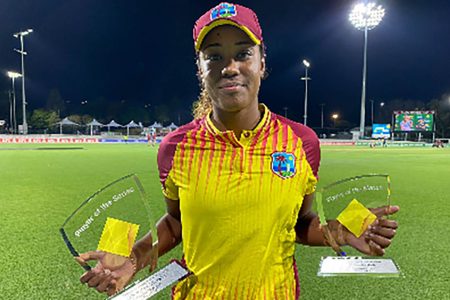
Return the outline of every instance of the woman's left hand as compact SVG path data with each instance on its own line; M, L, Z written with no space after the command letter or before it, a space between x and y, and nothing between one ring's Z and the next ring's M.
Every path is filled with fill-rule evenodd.
M395 237L398 224L395 220L390 220L383 217L394 214L399 210L399 206L384 206L369 210L377 216L377 218L359 238L346 230L345 239L345 243L351 246L364 254L372 256L382 256L385 252L385 248L389 247L393 238Z

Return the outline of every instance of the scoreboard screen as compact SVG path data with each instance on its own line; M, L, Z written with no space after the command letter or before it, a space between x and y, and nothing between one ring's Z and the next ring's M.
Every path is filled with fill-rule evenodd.
M405 132L412 131L425 131L429 132L433 131L434 127L434 111L394 111L394 131L401 131Z
M372 138L390 138L391 130L391 124L373 124L372 127Z

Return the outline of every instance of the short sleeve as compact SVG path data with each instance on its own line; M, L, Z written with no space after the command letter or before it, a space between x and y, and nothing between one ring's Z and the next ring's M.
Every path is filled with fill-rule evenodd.
M312 168L308 168L308 173L306 183L305 195L309 195L314 193L316 189L317 182L317 178L314 175L311 169Z
M319 176L318 175L320 163L320 142L317 136L314 131L310 128L304 125L282 117L277 115L277 119L278 118L283 122L289 125L297 136L302 140L302 147L305 152L307 161L311 168L313 174L318 180Z
M175 200L179 200L179 188L176 184L176 180L174 180L173 175L173 169L174 157L179 145L184 139L188 131L199 126L198 121L194 120L193 122L187 124L180 127L163 138L158 150L157 161L159 173L160 180L162 187L162 191L165 197L169 199Z
M178 187L172 179L170 175L170 174L166 177L165 184L162 185L162 192L167 199L176 200L180 199L179 198L179 192Z

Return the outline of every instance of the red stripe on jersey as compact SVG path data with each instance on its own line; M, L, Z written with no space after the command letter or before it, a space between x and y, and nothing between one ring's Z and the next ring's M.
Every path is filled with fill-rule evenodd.
M241 154L240 163L240 173L242 174L244 171L244 149L242 146L240 149L240 156Z
M275 117L282 122L290 126L296 136L297 135L302 141L302 147L306 153L306 158L312 169L314 175L318 179L318 173L320 162L320 149L319 140L316 135L314 131L310 128L302 124L293 121L278 115Z
M293 138L292 149L296 149L297 148L297 144L299 140L298 136L294 135Z
M261 143L261 149L260 168L260 175L259 173L260 179L260 185L259 183L260 188L259 192L261 193L263 187L262 185L264 169L265 166L264 165L265 160L266 148L269 137L270 131L270 127L272 126L266 126L266 128L264 131L264 132Z
M208 187L210 178L211 170L214 160L214 155L216 151L216 141L214 137L211 133L212 132L208 131L208 137L210 145L210 149L208 149L210 152L208 164L208 169L206 181L206 187L207 185ZM207 190L209 189L204 189L204 196L206 196Z
M232 155L230 160L229 177L228 175L227 186L227 192L229 189L229 187L232 175L233 174L234 162L237 152L236 148L234 146L232 150Z
M175 131L168 134L162 141L158 150L157 160L161 184L165 187L165 182L170 171L172 169L174 156L178 145L181 142L186 138L188 132L194 129L199 126L199 121L197 120L185 125L180 127Z
M191 135L190 137L192 141L190 144L189 150L190 150L189 156L188 167L188 182L190 182L191 176L192 165L193 163L196 145L197 143L196 135L198 131L198 128L194 129L196 130L191 131Z
M253 156L255 148L263 131L263 128L261 128L255 135L250 146L249 153L249 165L248 170L250 180L251 178L252 170Z
M200 133L200 151L199 162L198 168L197 177L200 177L200 174L202 170L203 161L203 157L205 152L206 138L206 132L205 128L201 128ZM197 193L198 186L199 180L196 181L195 193Z
M274 132L272 140L272 152L276 152L277 150L278 139L279 133L279 124L278 120L275 120L273 126Z
M282 146L283 152L286 152L287 148L288 140L288 126L285 124L283 124L282 127Z
M229 141L229 143L233 145L234 146L236 146L236 142L234 138L234 134L232 132L226 131L228 132L223 132L223 135L225 139Z
M180 172L183 173L184 168L184 158L186 146L186 135L183 140L180 144Z
M220 182L220 179L222 172L223 167L224 159L226 153L226 149L227 145L225 141L222 137L218 135L217 138L221 143L221 149L219 165L217 180L217 182ZM220 184L216 184L215 192L214 195L214 199L216 195L219 185Z
M278 139L280 127L279 125L279 121L278 120L274 120L274 124L273 125L274 131L272 137L272 153L276 152L277 150ZM275 176L273 176L271 177L270 188L270 194L272 194L273 190L273 184Z

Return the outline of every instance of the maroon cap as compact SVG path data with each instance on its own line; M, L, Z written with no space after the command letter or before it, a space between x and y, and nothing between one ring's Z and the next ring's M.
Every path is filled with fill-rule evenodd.
M257 45L261 44L263 40L261 28L256 14L250 9L240 5L223 2L209 10L198 19L195 23L193 31L193 35L195 48L198 52L206 35L213 29L218 26L225 25L232 25L237 27L244 31Z

